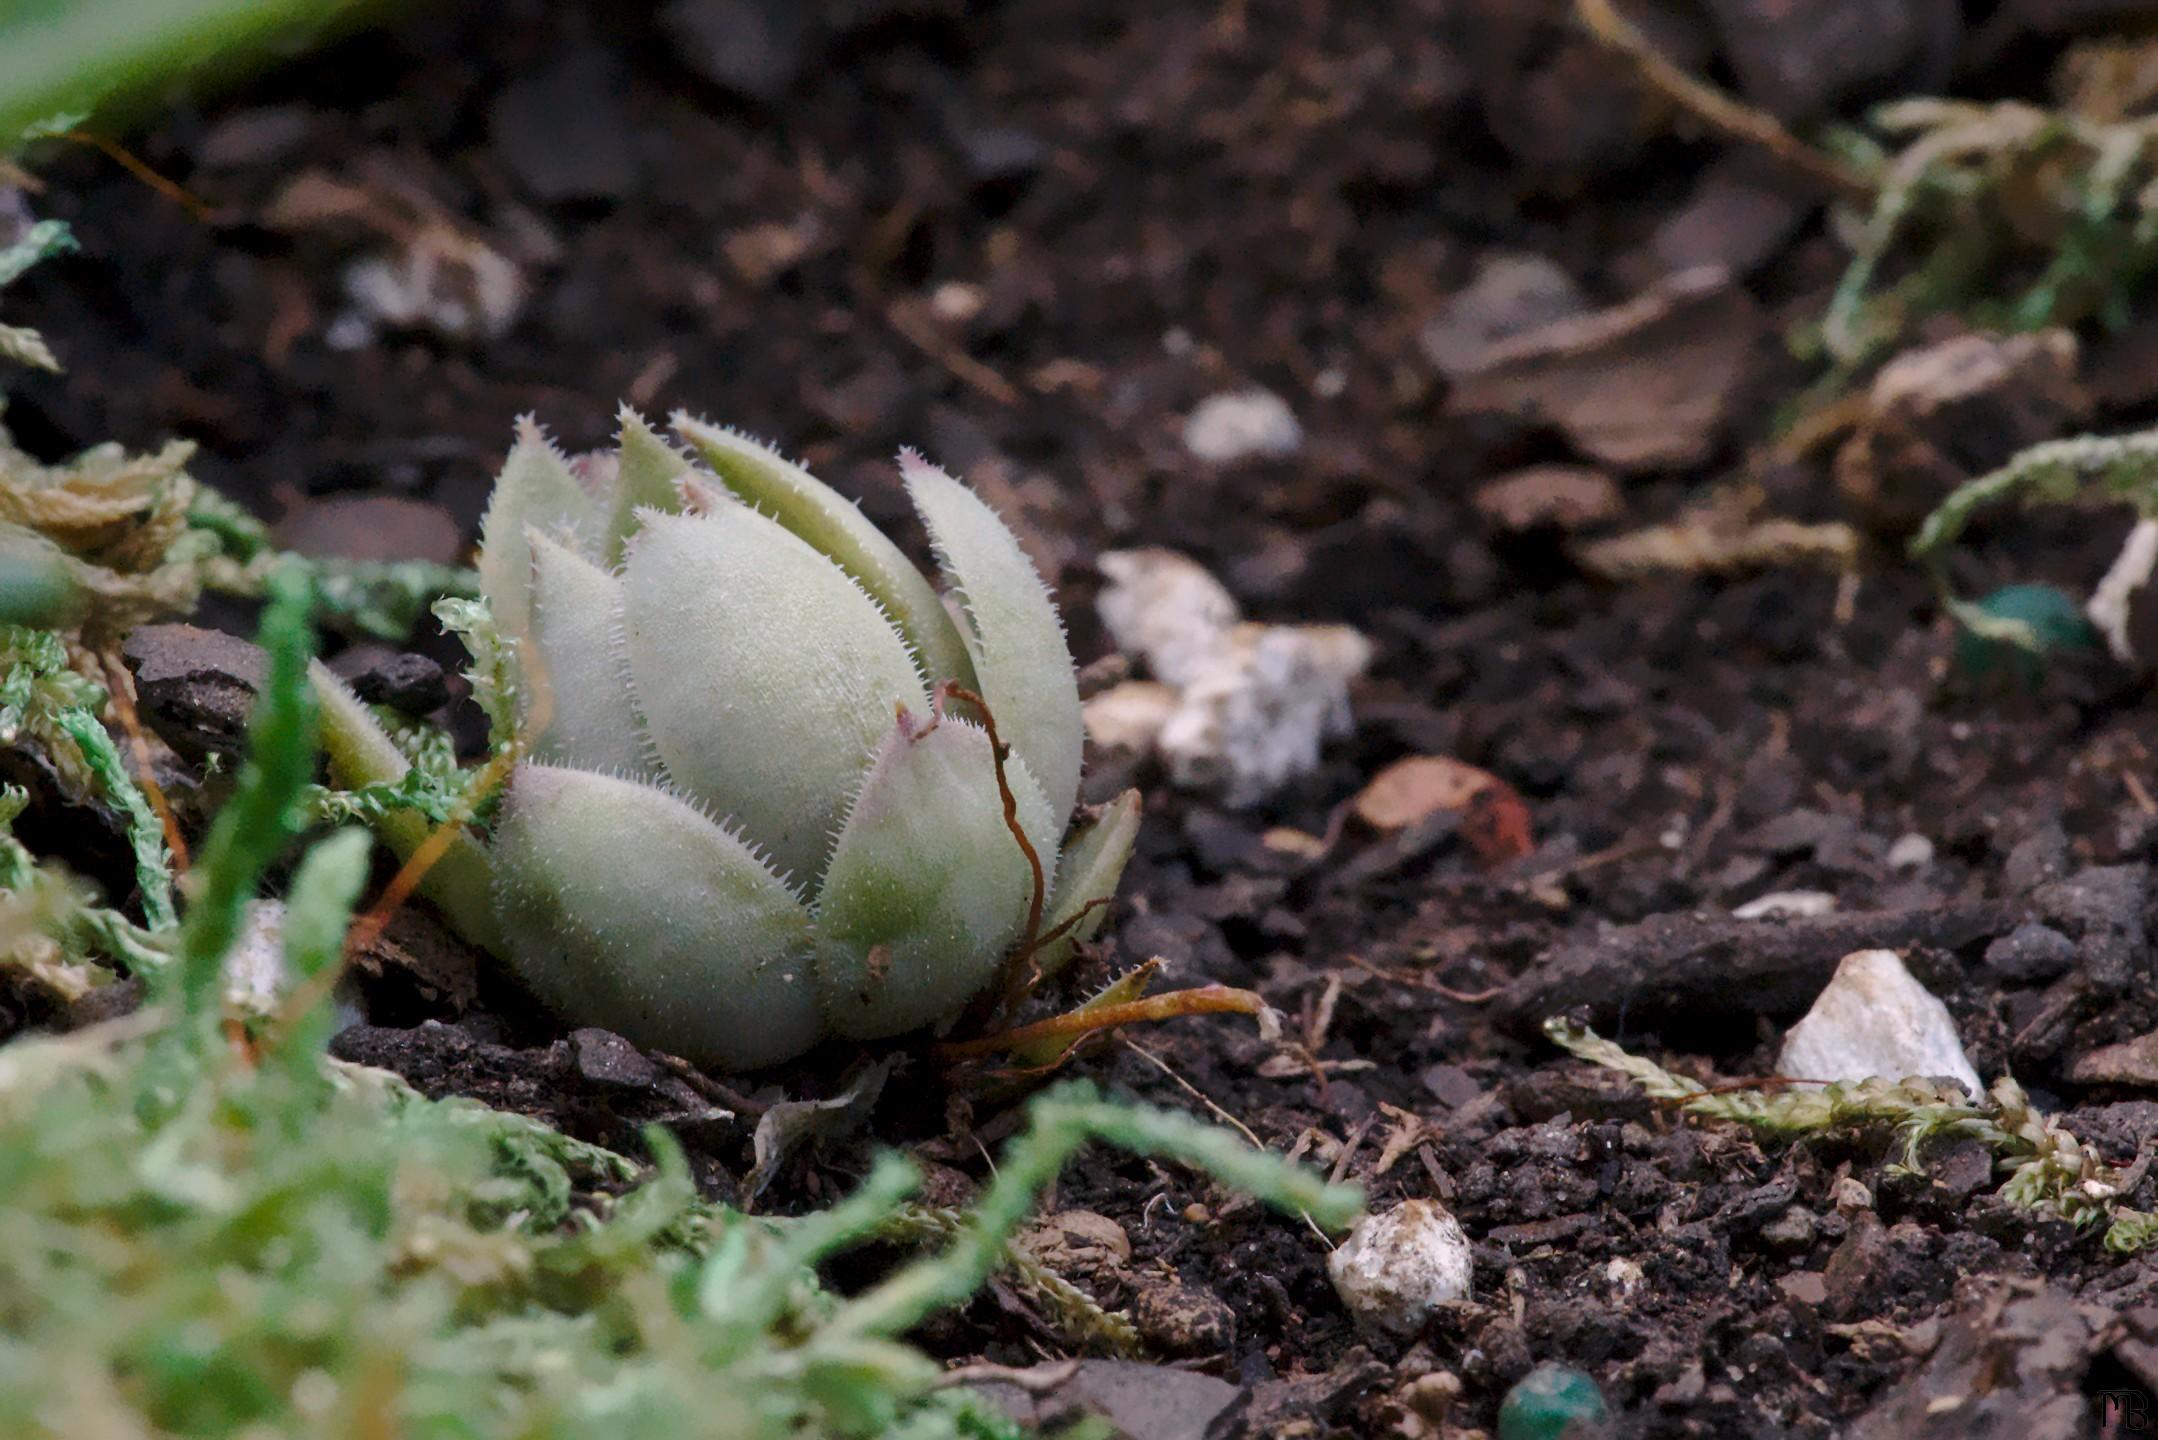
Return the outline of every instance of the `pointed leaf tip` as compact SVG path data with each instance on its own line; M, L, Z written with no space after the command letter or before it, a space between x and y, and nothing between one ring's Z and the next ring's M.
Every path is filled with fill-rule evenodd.
M602 558L610 565L620 564L628 539L637 529L639 512L646 509L670 512L683 508L679 485L693 471L692 461L668 444L634 408L625 403L618 411L618 457L616 483Z
M952 585L964 602L967 640L981 693L990 705L1001 735L1041 784L1060 832L1077 798L1084 730L1075 674L1061 621L1048 591L1009 527L981 497L912 450L901 450L901 473Z
M621 585L613 576L555 540L535 531L527 533L533 557L531 645L525 671L526 722L546 720L534 753L536 758L593 770L643 777L647 770L644 731L633 701L627 664L621 645Z
M501 635L521 639L530 624L529 590L531 559L527 530L560 536L582 553L595 554L603 523L598 506L530 415L517 421L515 443L495 482L481 530L481 546L477 564L482 590Z
M741 434L678 412L670 419L674 429L736 497L772 518L837 563L883 607L913 651L926 685L950 679L973 688L972 660L958 629L921 571L845 497L768 446Z

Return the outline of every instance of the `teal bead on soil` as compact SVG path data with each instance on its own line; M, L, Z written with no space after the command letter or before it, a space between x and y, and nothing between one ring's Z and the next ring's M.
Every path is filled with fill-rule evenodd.
M1555 1365L1538 1366L1511 1389L1501 1405L1497 1425L1498 1440L1587 1440L1605 1433L1610 1414L1594 1381L1581 1371Z
M1959 629L1954 648L1959 671L1975 680L2006 676L2031 690L2037 687L2052 656L2096 650L2100 639L2072 597L2057 587L2041 584L2019 584L1999 588L1973 604L1972 608L1989 618L2028 626L2040 649L2034 651L2008 640L1979 635L1966 626Z

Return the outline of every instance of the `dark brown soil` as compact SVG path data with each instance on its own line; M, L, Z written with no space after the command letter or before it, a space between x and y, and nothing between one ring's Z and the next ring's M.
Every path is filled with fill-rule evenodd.
M2077 1059L2158 1028L2150 689L2117 668L2063 662L2033 692L1959 679L1930 586L1880 543L1853 595L1808 568L1601 585L1547 531L1505 532L1468 502L1482 481L1532 463L1581 458L1554 427L1458 412L1417 335L1494 252L1547 255L1607 304L1656 279L1658 230L1747 157L1682 138L1550 4L1495 0L1106 6L1095 0L849 4L776 31L764 64L727 82L641 7L530 1L399 23L281 67L138 138L142 157L211 207L206 221L81 151L54 156L42 208L73 223L85 250L11 291L11 318L46 329L70 373L11 385L8 425L35 449L197 438L200 473L322 548L421 550L468 541L514 416L535 411L571 449L605 443L617 401L699 411L776 438L906 534L891 454L912 443L972 479L1019 524L1061 595L1082 662L1103 653L1093 556L1120 545L1172 545L1212 565L1257 617L1355 622L1378 642L1355 737L1261 811L1228 812L1143 775L1148 819L1100 971L1159 954L1171 981L1255 986L1308 1042L1320 1073L1288 1066L1237 1019L1186 1019L1088 1053L1070 1068L1126 1096L1232 1115L1266 1143L1368 1185L1375 1205L1437 1195L1477 1242L1476 1302L1450 1308L1414 1346L1359 1338L1328 1284L1320 1241L1173 1169L1098 1155L1077 1166L1054 1201L1120 1221L1135 1253L1106 1298L1136 1303L1158 1348L1249 1387L1238 1434L1393 1434L1400 1387L1443 1368L1464 1386L1449 1424L1488 1427L1509 1384L1546 1359L1595 1375L1629 1435L1829 1435L1873 1415L1873 1434L2058 1434L2028 1418L2053 1396L2146 1386L2158 1269L1997 1201L1983 1152L1941 1148L1921 1176L1894 1172L1886 1141L1773 1144L1678 1120L1539 1039L1545 1010L1577 1004L1631 1047L1707 1077L1768 1074L1780 1036L1848 950L1889 943L1951 1008L1980 1071L2007 1069L2118 1163L2158 1133L2158 1083L2075 1084ZM617 1142L704 1103L679 1079L589 1031L570 1038L487 971L471 1004L390 964L345 1052ZM1760 240L1746 211L1710 210L1687 243L1751 276L1754 367L1700 463L1621 476L1625 525L1661 520L1767 440L1769 413L1809 377L1776 343L1782 325L1815 314L1840 261L1803 182L1758 170L1789 214ZM1348 823L1322 858L1290 861L1262 838L1275 825L1319 835L1384 763L1421 752L1486 767L1527 799L1537 853L1492 873L1449 834L1401 847ZM521 269L529 294L497 338L350 328L342 275L431 216L483 241ZM1992 1429L1879 1427L2010 1279L2098 1322L2051 1379L1995 1367ZM846 1186L875 1140L917 1147L958 1195L1011 1121L1006 1099L913 1082L891 1089L871 1130L794 1160L760 1203L799 1210ZM1912 47L1904 70L1857 77L1820 105L1919 82L2014 94L2064 42L2005 3ZM1296 455L1208 466L1184 450L1182 420L1205 395L1254 383L1287 397L1306 430ZM2001 529L1966 578L2090 581L2122 530L2115 519ZM1056 1334L1005 1296L936 1328L939 1350L1018 1364L1058 1350ZM1770 472L1775 507L1814 520L1845 514L1824 455ZM714 1192L731 1196L749 1165L747 1118L685 1130ZM2075 942L2056 974L1988 962L1989 947L2027 919ZM1666 6L1672 53L1758 86L1707 20ZM292 186L311 174L368 189L376 218L296 218ZM1833 893L1828 921L1732 921L1732 906L1787 889ZM2096 424L2133 424L2158 398L2119 370ZM756 1099L830 1092L833 1055L762 1084ZM331 495L424 501L371 519L317 509ZM683 7L716 15L792 13L778 1ZM1932 858L1891 867L1889 847L1914 834ZM1870 1210L1831 1199L1845 1176L1871 1188ZM404 937L440 971L440 937Z

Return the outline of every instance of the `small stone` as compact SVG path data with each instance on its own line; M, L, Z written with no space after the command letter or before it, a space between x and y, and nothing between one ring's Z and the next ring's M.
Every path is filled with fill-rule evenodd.
M1154 681L1127 680L1083 702L1082 713L1087 740L1103 749L1149 754L1155 749L1161 734L1178 705L1178 693L1172 686Z
M1082 1417L1106 1424L1115 1435L1144 1440L1199 1440L1211 1432L1214 1421L1243 1395L1239 1387L1216 1377L1173 1367L1121 1360L1089 1358L1073 1362L1050 1362L1001 1378L977 1382L969 1387L1026 1427L1026 1433L1064 1433L1071 1429L1086 1430Z
M450 701L450 681L439 663L426 655L377 644L360 644L343 651L330 665L331 670L350 685L359 699L369 704L388 706L414 718L425 718Z
M1815 1238L1817 1228L1815 1218L1810 1211L1801 1206L1791 1206L1761 1228L1760 1234L1763 1242L1773 1249L1789 1253L1801 1252L1810 1248Z
M1235 599L1204 566L1177 551L1158 548L1103 552L1096 564L1108 583L1097 598L1097 615L1118 649L1143 661L1159 681L1180 688L1195 679L1241 616Z
M496 149L528 189L543 202L620 199L633 190L639 162L634 135L620 98L630 84L622 64L605 50L583 49L519 76L495 95L490 115L490 130Z
M1269 853L1300 865L1312 863L1324 858L1330 848L1326 838L1291 826L1273 826L1262 832L1259 842Z
M1443 1426L1449 1414L1460 1401L1465 1388L1460 1378L1450 1371L1434 1369L1408 1382L1395 1391L1394 1400L1430 1427Z
M1085 1210L1064 1210L1041 1216L1023 1231L1016 1243L1053 1271L1080 1279L1090 1279L1117 1274L1128 1265L1132 1253L1130 1241L1122 1226L1105 1215Z
M569 1038L572 1053L579 1074L588 1082L605 1088L649 1090L662 1078L658 1066L624 1038L604 1029L588 1027L574 1031Z
M1776 256L1813 210L1789 185L1761 175L1752 156L1709 165L1684 203L1657 227L1648 245L1648 255L1664 273L1676 273L1702 265L1716 265L1737 276L1749 274Z
M2077 343L2065 329L2004 337L1970 333L1900 353L1883 366L1869 386L1865 414L1833 462L1836 482L1857 519L1886 534L1909 531L1963 481L2000 465L2019 450L2072 429L2090 410L2090 401L2077 383Z
M1898 837L1889 847L1885 859L1889 869L1899 871L1924 869L1934 862L1936 851L1933 842L1924 835L1913 832Z
M661 11L660 21L674 38L685 62L721 89L768 104L784 97L806 65L817 41L816 7L796 4L791 0L675 0Z
M1220 393L1203 400L1187 420L1183 433L1184 446L1198 459L1215 464L1226 464L1249 457L1282 458L1297 453L1303 442L1303 429L1285 400L1266 389L1255 387L1241 391Z
M2099 1048L2079 1057L2071 1068L2070 1077L2082 1084L2113 1084L2149 1088L2158 1087L2158 1030L2131 1040Z
M383 331L427 330L449 340L470 341L499 337L515 322L529 295L529 281L518 263L482 239L448 223L435 222L410 230L389 251L358 257L343 270L342 286L350 303L324 334L332 349L362 349Z
M1156 680L1176 689L1175 705L1163 716L1160 691L1114 687L1088 703L1090 733L1100 742L1153 740L1175 785L1222 792L1232 808L1249 805L1317 765L1322 740L1353 732L1348 690L1375 653L1369 639L1349 626L1238 624L1235 599L1205 568L1174 550L1149 549L1105 553L1097 563L1108 582L1097 602L1098 616L1120 649L1143 658Z
M1500 1407L1496 1430L1498 1440L1583 1440L1604 1433L1610 1419L1607 1407L1593 1379L1579 1370L1548 1364L1537 1367L1510 1389Z
M1815 118L1851 98L1903 93L1932 93L1946 80L1963 25L1955 0L1709 0L1703 8L1718 32L1729 65L1744 96L1786 122Z
M1022 180L1039 172L1049 160L1050 148L1039 136L1029 130L1013 127L957 128L954 138L969 178L979 185L991 185Z
M1767 918L1802 918L1826 915L1835 912L1838 902L1834 895L1821 891L1796 890L1766 893L1735 908L1731 912L1734 919L1747 920Z
M1286 783L1317 768L1322 740L1354 732L1348 690L1375 653L1371 641L1352 627L1337 625L1245 625L1233 628L1224 647L1209 658L1201 673L1181 692L1178 708L1163 728L1158 745L1171 782L1183 788L1218 792L1232 809L1254 805Z
M1442 1104L1451 1109L1459 1109L1484 1094L1484 1088L1467 1070L1457 1064L1439 1063L1426 1069L1421 1076L1423 1087Z
M1449 376L1476 368L1497 342L1585 312L1590 302L1569 274L1552 261L1532 254L1501 254L1485 260L1471 284L1451 297L1420 333L1419 344L1434 366Z
M1646 1274L1640 1263L1629 1257L1615 1257L1608 1262L1604 1270L1604 1280L1614 1293L1621 1298L1633 1295L1646 1283Z
M1236 1320L1234 1312L1217 1294L1173 1276L1144 1284L1132 1304L1133 1319L1144 1340L1170 1355L1196 1357L1223 1354L1235 1344Z
M267 656L258 646L225 633L182 623L140 626L123 641L122 656L135 678L139 709L150 728L185 758L198 761L208 754L236 754L244 748L246 730L257 697L267 678Z
M1489 346L1473 366L1454 373L1447 406L1455 414L1496 414L1559 428L1582 454L1606 467L1627 471L1683 469L1711 460L1740 411L1740 402L1754 368L1756 345L1765 328L1761 308L1748 292L1717 267L1699 267L1663 279L1623 304L1550 323Z
M2074 963L2077 953L2075 942L2061 932L2037 923L2025 923L1988 945L1984 958L1987 966L2005 978L2022 983L2044 983L2064 973Z
M1809 1309L1818 1309L1824 1305L1828 1297L1826 1281L1819 1271L1800 1271L1780 1277L1775 1282L1780 1292L1791 1302Z
M1778 1073L1799 1079L1829 1082L1880 1078L1941 1077L1956 1080L1975 1095L1984 1088L1963 1050L1946 1006L1915 980L1892 950L1867 950L1846 956L1809 1012L1787 1034L1778 1063Z
M2021 896L2046 882L2061 878L2068 873L2068 838L2058 822L2048 821L2014 844L2004 862L2002 870L2002 890L2009 896Z
M1435 1201L1410 1199L1394 1209L1359 1221L1346 1241L1329 1258L1329 1273L1335 1289L1360 1326L1404 1339L1420 1330L1439 1305L1469 1298L1473 1273L1472 1248L1457 1219Z

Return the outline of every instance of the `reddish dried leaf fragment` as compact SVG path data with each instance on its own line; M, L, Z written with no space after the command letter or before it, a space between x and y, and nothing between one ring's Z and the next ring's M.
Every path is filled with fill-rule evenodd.
M1493 868L1532 853L1534 843L1528 807L1515 790L1490 772L1444 756L1412 756L1391 764L1374 777L1352 802L1358 818L1374 829L1390 832L1413 826L1443 811L1459 814L1461 835L1484 868Z

